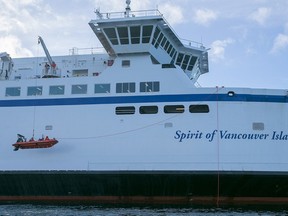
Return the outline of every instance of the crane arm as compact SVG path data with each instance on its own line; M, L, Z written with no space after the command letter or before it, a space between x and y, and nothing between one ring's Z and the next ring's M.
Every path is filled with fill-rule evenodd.
M55 68L56 66L55 62L53 61L51 56L44 42L44 41L41 36L38 36L38 44L41 43L43 49L50 65L51 67Z

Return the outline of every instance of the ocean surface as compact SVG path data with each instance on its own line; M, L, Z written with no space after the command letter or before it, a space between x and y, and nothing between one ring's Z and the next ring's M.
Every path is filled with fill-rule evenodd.
M284 208L279 207L275 208L266 209L256 208L251 209L243 208L178 208L172 207L174 208L165 207L161 208L149 207L118 207L86 206L58 206L36 205L0 205L0 215L3 216L39 216L37 215L46 216L50 215L63 216L75 216L73 215L82 216L191 216L210 216L214 215L219 216L253 216L288 215L288 207Z

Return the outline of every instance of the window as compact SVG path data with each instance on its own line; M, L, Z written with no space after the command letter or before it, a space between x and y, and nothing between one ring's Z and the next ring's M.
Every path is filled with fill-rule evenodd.
M156 27L153 38L152 43L154 45L155 45L156 39L157 39L160 32L159 28L157 27Z
M116 110L115 111L117 115L128 115L135 114L135 107L131 106L126 106L124 107L116 107Z
M180 66L184 57L184 54L180 53L179 53L177 58L176 65L179 65Z
M164 107L164 112L167 113L184 113L184 106L182 105L167 105L165 106Z
M122 67L130 67L130 60L122 60Z
M209 106L207 105L190 105L189 108L189 112L192 113L209 113Z
M188 68L189 71L192 71L193 68L197 59L197 57L193 56L192 57L190 60Z
M120 43L123 44L129 44L128 32L128 28L126 27L118 27L117 29L120 40Z
M42 86L34 86L32 87L28 87L27 90L27 95L30 96L42 95Z
M131 26L130 29L131 39L131 43L134 44L139 44L140 42L140 26Z
M155 44L155 48L159 48L158 47L161 41L164 36L162 32L161 32Z
M140 114L157 114L158 112L158 107L156 106L141 106L139 109Z
M153 81L155 82L141 82L140 85L140 92L159 92L160 88L160 83L157 81Z
M21 88L19 87L7 87L6 90L5 95L6 97L13 96L20 96Z
M110 93L110 84L95 84L94 91L94 93Z
M135 91L135 83L116 83L116 93L134 93Z
M118 45L118 41L115 29L113 28L105 28L104 31L107 36L112 44L114 45Z
M143 26L142 39L142 43L149 43L151 36L153 28L153 26L151 25L147 26Z
M86 94L87 92L87 85L72 85L72 94Z
M186 70L190 57L189 55L185 55L181 68L184 70Z
M49 89L49 95L64 95L64 91L65 87L64 85L60 85L56 86L50 86Z
M164 49L164 46L167 41L166 37L164 37L161 43L161 45Z
M88 76L88 69L75 69L77 70L72 70L72 76Z

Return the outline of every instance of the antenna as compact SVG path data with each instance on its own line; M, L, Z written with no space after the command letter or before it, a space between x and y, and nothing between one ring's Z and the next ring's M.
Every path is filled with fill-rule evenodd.
M129 17L130 15L131 8L130 7L131 0L126 0L126 4L127 4L125 13L125 17Z
M95 11L96 14L99 19L102 19L103 17L103 16L100 12L100 8L97 8Z

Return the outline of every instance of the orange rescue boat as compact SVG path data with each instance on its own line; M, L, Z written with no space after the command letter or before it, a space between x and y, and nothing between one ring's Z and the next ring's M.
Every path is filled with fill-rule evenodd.
M26 139L19 140L19 138L15 144L13 144L11 145L15 147L14 150L15 151L16 151L20 149L27 149L44 148L49 148L53 146L58 143L58 142L59 141L54 138L50 139L47 135L45 139L34 140L32 137L29 141L26 141Z

